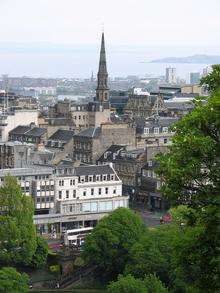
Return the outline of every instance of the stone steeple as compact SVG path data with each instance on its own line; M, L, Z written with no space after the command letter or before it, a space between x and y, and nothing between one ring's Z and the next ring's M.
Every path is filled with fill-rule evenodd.
M99 64L99 68L98 72L97 77L98 82L96 90L96 100L100 102L100 103L107 102L108 102L109 98L108 78L108 76L106 60L105 46L104 31L102 34L101 44L100 57Z

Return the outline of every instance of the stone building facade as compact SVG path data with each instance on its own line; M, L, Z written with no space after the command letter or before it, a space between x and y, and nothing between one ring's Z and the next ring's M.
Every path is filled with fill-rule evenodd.
M128 115L132 118L134 119L139 118L147 118L154 114L157 114L166 113L167 110L164 103L163 97L160 95L155 96L143 95L139 95L131 94L129 97L128 101L124 109L124 113Z
M79 160L84 163L96 163L96 160L100 157L103 152L113 144L118 144L126 146L131 149L135 147L135 129L132 125L125 123L106 123L100 125L102 126L95 128L89 128L79 133L74 136L74 159Z

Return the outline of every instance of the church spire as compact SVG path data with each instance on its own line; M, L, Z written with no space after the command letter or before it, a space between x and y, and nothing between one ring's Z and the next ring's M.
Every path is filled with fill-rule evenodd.
M99 64L99 68L97 76L98 82L96 92L96 97L97 101L101 102L101 103L105 102L109 100L109 95L108 80L108 76L106 60L105 43L104 32L102 33L101 44L100 57Z

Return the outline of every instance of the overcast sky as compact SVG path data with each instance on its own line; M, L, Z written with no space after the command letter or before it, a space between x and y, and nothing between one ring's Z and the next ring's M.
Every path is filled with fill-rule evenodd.
M22 44L22 48L34 49L51 47L68 49L68 45L78 51L92 48L96 49L100 42L100 33L102 29L102 23L104 23L108 52L110 54L109 50L121 52L130 50L145 51L149 58L199 53L220 54L220 0L0 0L1 19L0 39L1 45L0 60L3 64L3 69L6 64L7 58L11 57L15 65L20 63L17 59L19 54L16 50L16 44ZM1 58L3 54L5 58Z

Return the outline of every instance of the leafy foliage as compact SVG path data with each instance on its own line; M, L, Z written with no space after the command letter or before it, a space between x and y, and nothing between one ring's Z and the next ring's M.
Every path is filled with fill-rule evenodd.
M25 274L21 274L11 267L2 267L4 268L0 269L0 292L5 293L24 293L29 291L28 281L28 276Z
M204 206L210 203L214 203L219 193L218 189L220 176L219 159L220 147L219 143L220 111L220 94L215 94L204 104L199 103L193 111L176 124L175 129L176 134L173 139L173 143L168 153L163 155L158 156L160 166L157 172L165 183L162 187L162 192L165 197L169 198L174 205L179 204L188 204L193 207Z
M56 276L59 276L61 272L61 268L59 264L55 265L51 265L49 268L51 272L52 273Z
M41 268L44 267L47 261L48 251L49 250L47 242L41 237L39 236L37 236L37 245L36 250L33 256L32 261L32 265L37 268Z
M0 261L3 263L17 263L30 264L34 253L36 249L36 236L35 227L33 223L33 214L34 210L32 200L30 197L23 195L20 187L17 183L16 179L12 177L8 176L4 178L4 185L0 189L0 205L1 209L0 218L1 225L0 226Z
M206 103L197 102L196 108L188 115L178 122L174 129L176 133L173 139L173 143L168 153L164 155L159 155L158 158L160 165L158 172L164 183L162 190L165 197L169 198L174 206L180 204L188 206L186 214L183 210L178 214L173 209L175 222L178 223L177 217L184 219L186 225L184 229L181 238L175 238L174 245L173 265L176 276L176 287L188 288L181 291L178 288L177 292L216 292L220 289L219 270L220 264L218 254L219 256L219 201L220 197L219 188L220 168L219 164L220 152L219 136L220 122L220 93L217 91L219 78L212 83L212 95L207 99ZM216 74L215 70L219 70L216 66L211 74Z
M116 282L111 282L108 287L108 292L111 293L138 293L147 293L146 288L144 284L140 279L136 279L131 275L124 276L120 275L119 274L118 279Z
M215 64L217 65L212 65L212 72L210 73L206 76L201 79L201 85L205 85L208 89L208 90L212 92L216 91L220 91L220 64Z
M124 276L120 275L118 276L118 280L115 282L111 282L108 287L108 292L111 293L117 293L121 292L128 293L167 293L168 291L163 285L161 281L154 275L150 275L144 278L146 279L143 280L134 278L133 276L129 274L130 275Z
M129 260L126 266L125 273L129 273L138 278L143 278L147 275L154 273L166 284L169 285L170 282L169 277L171 270L171 261L173 253L173 240L175 234L179 235L180 231L179 228L172 225L165 225L147 231L142 238L133 245L129 252Z
M94 229L92 233L87 237L85 242L83 256L86 262L94 265L98 267L100 277L101 276L112 278L123 272L128 256L128 252L130 248L141 236L144 233L145 229L144 225L140 217L130 210L125 208L119 208L113 212L108 216L102 219Z
M145 276L144 283L147 290L146 292L151 293L166 293L168 292L167 288L165 288L162 282L157 278L155 274L153 275L151 274L146 277Z

